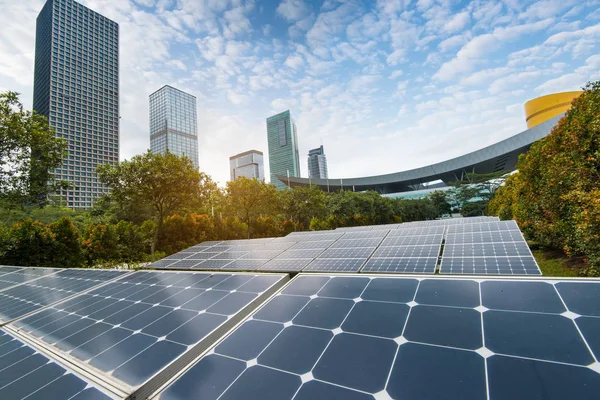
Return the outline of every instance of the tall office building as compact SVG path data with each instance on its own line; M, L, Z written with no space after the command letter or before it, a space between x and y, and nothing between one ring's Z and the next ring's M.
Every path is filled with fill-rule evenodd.
M264 181L264 172L263 153L256 150L250 150L230 157L230 168L231 182L240 177L245 177L251 179L255 178Z
M315 149L309 150L308 157L308 166L309 178L318 179L328 179L327 164L326 158L322 144L320 147Z
M289 110L267 118L267 128L269 155L270 173L270 182L276 186L278 190L286 189L288 186L279 180L276 175L296 177L301 177L299 162L299 156L296 125Z
M109 190L99 182L95 171L98 164L117 164L119 156L119 33L118 24L72 0L48 0L37 17L33 109L49 118L50 125L54 127L57 135L68 141L68 154L61 167L54 171L55 179L67 180L74 184L74 188L59 193L64 196L69 207L79 209L91 207L95 199Z
M162 154L168 151L179 156L187 156L192 162L195 168L198 169L197 113L196 106L196 97L167 85L150 95L149 101L150 109L150 139L152 152Z

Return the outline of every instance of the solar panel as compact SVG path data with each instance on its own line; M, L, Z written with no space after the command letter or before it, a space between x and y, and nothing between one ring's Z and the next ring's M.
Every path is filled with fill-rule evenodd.
M312 241L300 242L296 244L292 247L289 249L324 249L332 245L335 241L333 240L325 240L321 241Z
M371 226L357 226L355 227L341 227L334 229L337 231L343 231L347 232L352 231L369 231L373 229L373 227Z
M302 271L321 272L358 272L363 264L366 262L367 258L346 258L342 259L330 258L324 258L316 259L303 269Z
M389 257L402 257L400 258L409 257L415 257L420 258L429 257L433 257L437 258L439 254L440 250L440 244L436 245L407 246L389 247L381 247L377 249L374 253L372 257L374 258Z
M204 261L200 264L195 267L195 269L219 269L227 265L233 261L233 260L214 259L210 259Z
M333 243L329 248L343 248L366 247L376 247L382 242L383 238L365 238L361 239L353 239L349 240L345 239L341 239Z
M323 249L292 249L285 251L276 257L276 259L300 259L305 258L312 259L318 256L323 252Z
M505 230L503 231L475 232L471 232L459 234L448 234L446 237L446 244L476 243L512 242L518 242L523 241L523 236L519 230Z
M239 259L233 261L220 269L229 270L241 270L245 271L254 270L258 268L270 260L266 259Z
M320 254L318 258L368 258L372 254L376 247L361 247L359 248L331 248L327 249Z
M389 232L389 230L373 230L375 231L355 232L347 232L344 236L343 238L349 240L354 239L377 238L382 238L386 236Z
M463 257L459 258L443 257L441 262L440 269L440 274L471 274L486 275L490 274L501 275L541 275L541 272L535 260L532 256L525 256L523 257Z
M305 266L312 262L312 258L308 259L296 258L298 259L281 259L277 258L270 261L260 267L259 271L289 272L298 272L302 270Z
M445 226L435 226L433 227L425 227L411 228L397 229L390 231L388 237L403 236L409 236L432 235L436 235L443 234L445 230Z
M19 284L32 281L39 278L44 276L51 275L61 270L60 269L50 268L23 268L0 276L0 290L6 289Z
M182 355L193 357L218 338L218 332L225 332L235 325L236 320L255 307L258 302L267 297L285 282L286 275L261 274L239 274L139 271L95 290L49 308L15 323L15 327L25 335L31 335L82 368L91 371L113 386L124 388L136 398L146 398L144 384L151 386L165 379L188 362Z
M4 324L14 319L22 317L32 312L102 284L129 272L116 270L95 270L91 269L77 270L67 269L11 288L0 292L0 323Z
M247 251L240 251L228 250L221 253L216 254L213 258L219 259L236 260L250 253Z
M173 259L166 259L162 259L154 262L147 266L147 268L154 269L154 268L158 269L165 268L177 262L177 260Z
M518 226L514 220L509 221L501 221L485 222L472 224L454 225L448 226L447 233L456 233L479 232L493 231L512 230L519 230Z
M373 279L357 276L309 276L301 274L223 340L154 397L163 400L190 398L213 399L435 399L524 399L545 398L568 399L595 399L600 391L600 376L597 359L600 330L600 282L518 281L456 279L383 277Z
M404 258L400 257L390 258L378 258L372 257L365 265L360 272L394 273L410 273L431 274L435 273L438 257L420 258Z
M275 240L271 242L264 245L263 248L265 250L286 250L294 245L294 242L287 242L275 241Z
M200 265L204 260L198 259L188 259L184 260L180 260L168 265L168 268L179 269L183 268L184 269L188 269L196 267Z
M79 376L53 361L30 346L0 328L0 399L40 399L49 400L72 399L86 399L109 400L113 398Z
M443 254L444 257L496 257L519 256L527 256L532 255L528 246L525 242L506 242L504 243L482 243L460 244L447 245L444 247Z
M276 257L277 256L283 252L280 250L261 250L259 251L253 251L248 253L240 258L243 259L271 259Z
M442 243L443 235L434 235L412 236L386 237L381 244L381 246L408 246L423 245L440 244Z
M5 266L0 266L0 275L2 275L17 271L21 269L21 267Z

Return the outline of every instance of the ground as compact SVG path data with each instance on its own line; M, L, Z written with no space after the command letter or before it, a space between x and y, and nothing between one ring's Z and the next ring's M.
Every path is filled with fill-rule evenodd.
M553 250L538 249L532 251L535 258L544 276L555 277L577 277L582 269L586 267L583 258L579 257L568 257L563 253L559 251Z

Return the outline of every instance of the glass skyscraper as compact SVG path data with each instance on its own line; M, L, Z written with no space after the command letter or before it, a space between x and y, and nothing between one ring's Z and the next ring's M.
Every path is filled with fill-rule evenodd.
M309 178L324 179L328 179L327 164L326 158L322 144L320 147L315 149L309 150L308 157L308 164Z
M255 178L264 181L264 172L263 153L256 150L250 150L230 157L230 170L231 182L240 177L245 177L251 179Z
M119 156L119 28L117 23L72 0L48 0L37 17L33 109L49 118L50 125L54 127L57 135L68 141L68 154L61 167L54 171L55 179L71 181L75 188L60 192L70 208L90 208L95 199L109 190L98 181L95 171L98 164L117 164Z
M149 99L150 113L150 132L151 152L163 154L168 151L179 156L187 156L192 162L195 168L198 169L197 115L195 96L189 94L167 85L150 95Z
M270 182L276 186L278 190L286 189L287 185L280 181L275 175L297 177L301 177L299 161L299 155L296 125L289 110L267 118L267 128L270 170Z

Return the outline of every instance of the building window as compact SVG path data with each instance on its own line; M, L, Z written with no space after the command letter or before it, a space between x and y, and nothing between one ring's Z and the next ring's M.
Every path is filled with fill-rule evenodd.
M278 121L278 127L279 139L280 147L286 146L287 145L286 124L286 120L282 119Z

